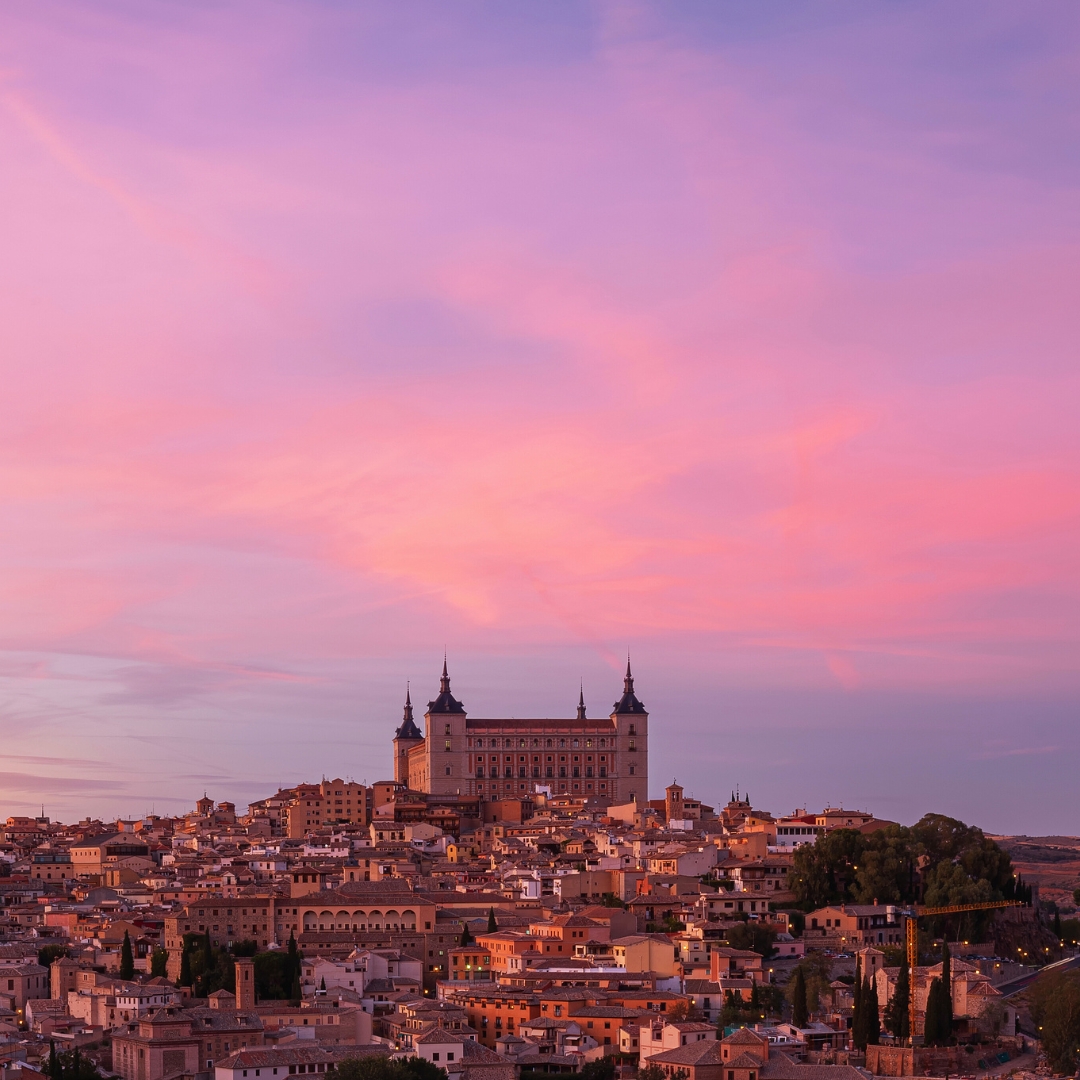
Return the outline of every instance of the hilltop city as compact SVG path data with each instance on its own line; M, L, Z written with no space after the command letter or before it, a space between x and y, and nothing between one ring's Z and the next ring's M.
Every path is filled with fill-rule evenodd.
M253 1080L331 1072L343 1079L535 1080L537 1074L582 1073L590 1080L859 1080L870 1075L984 1075L1068 1066L1071 1050L1041 1030L1071 984L1078 924L1013 867L1007 850L975 827L932 813L910 827L838 806L770 813L737 787L709 803L672 781L650 799L649 720L628 661L621 695L607 714L591 716L580 691L575 715L562 719L478 719L454 696L447 667L418 724L409 692L392 739L393 777L367 785L339 778L297 784L242 807L204 795L182 816L61 824L44 817L7 817L0 845L0 1079Z

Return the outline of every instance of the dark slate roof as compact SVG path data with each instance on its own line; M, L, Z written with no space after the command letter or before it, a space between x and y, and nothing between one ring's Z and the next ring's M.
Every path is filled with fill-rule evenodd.
M402 724L395 731L395 739L413 739L422 740L424 737L414 721L410 692L408 688Z
M615 703L613 710L615 714L645 714L646 710L643 704L636 696L634 692L634 682L631 670L629 657L624 682L624 692L619 701Z
M450 680L448 674L447 665L444 658L443 672L440 682L440 693L436 699L428 703L428 714L461 714L465 712L462 703L453 697L450 691Z

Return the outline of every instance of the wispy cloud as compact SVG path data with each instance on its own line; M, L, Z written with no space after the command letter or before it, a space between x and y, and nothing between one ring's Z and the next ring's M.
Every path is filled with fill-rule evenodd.
M149 7L141 14L59 3L0 13L0 235L0 378L0 722L21 753L115 747L118 774L152 773L162 790L199 772L198 761L171 760L185 730L212 730L222 766L247 777L254 747L289 780L291 738L356 723L357 746L380 741L399 685L445 646L476 658L478 688L510 665L572 649L569 680L586 665L614 683L625 648L668 658L692 683L839 690L854 703L871 693L1076 694L1080 683L1080 435L1076 426L1079 252L1073 87L1079 27L1072 13L991 6L979 27L946 6L838 7L827 15L730 4L618 12L585 4L401 17L393 6ZM538 684L514 683L500 708L531 711ZM678 708L712 709L712 687ZM349 766L385 773L388 754ZM1070 747L1068 733L1049 732L1045 746ZM1058 750L1003 751L1019 761Z

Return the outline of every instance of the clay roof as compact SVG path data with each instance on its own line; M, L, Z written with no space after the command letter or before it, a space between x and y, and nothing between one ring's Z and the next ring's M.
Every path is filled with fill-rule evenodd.
M721 1054L721 1044L715 1040L700 1040L674 1049L651 1055L648 1059L649 1064L691 1065L695 1066L729 1064L723 1061ZM755 1065L761 1065L760 1061L755 1058Z

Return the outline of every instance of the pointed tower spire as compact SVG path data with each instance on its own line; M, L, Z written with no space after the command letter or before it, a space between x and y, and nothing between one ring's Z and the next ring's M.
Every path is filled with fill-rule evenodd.
M582 682L579 695L579 701L577 711L577 718L580 722L586 719L586 708L583 695L583 682Z
M403 713L403 721L395 734L395 739L422 739L423 735L414 722L413 709L411 702L411 688L407 681L407 690Z
M634 689L634 679L632 673L629 652L624 680L624 690L621 700L615 704L615 713L646 713L645 707L636 697Z
M428 705L428 713L461 713L465 711L461 703L454 698L451 693L446 655L444 651L444 661L440 683L440 689L438 697Z

